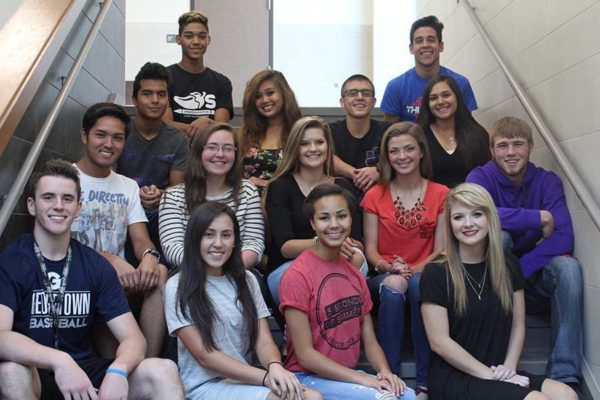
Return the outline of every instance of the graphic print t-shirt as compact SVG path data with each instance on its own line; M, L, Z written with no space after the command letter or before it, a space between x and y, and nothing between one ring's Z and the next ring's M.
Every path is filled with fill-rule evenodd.
M71 240L72 259L63 301L59 311L59 349L69 354L76 360L90 358L92 354L91 327L94 320L107 322L129 311L126 299L113 267L98 253L74 240ZM16 239L0 255L0 303L14 311L13 331L20 333L45 346L54 347L54 336L53 321L40 267L33 249L33 235L27 234ZM58 261L45 260L53 294L58 293L62 280L62 274L66 259Z
M371 310L372 304L365 279L349 262L342 258L334 261L327 261L320 258L311 248L300 254L282 277L279 291L281 312L288 307L292 307L305 313L309 319L314 348L322 354L340 364L349 368L355 368L359 358L361 331L363 316ZM295 372L311 372L301 365L295 353L293 339L290 334L287 343L288 355L285 368Z
M138 222L148 222L139 196L139 188L136 182L129 178L111 171L110 175L105 178L97 178L89 176L79 170L82 194L81 198L82 204L80 214L73 224L71 230L71 237L96 250L118 255L123 259L128 226Z
M176 63L166 68L171 76L171 84L169 88L170 107L173 113L173 117L174 121L188 124L200 117L214 118L215 111L220 108L224 108L229 111L230 117L234 117L232 98L232 87L231 82L226 76L207 67L202 73L191 73L184 70Z

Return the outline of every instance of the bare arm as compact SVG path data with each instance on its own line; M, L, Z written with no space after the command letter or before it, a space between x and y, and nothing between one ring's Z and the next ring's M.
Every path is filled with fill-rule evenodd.
M378 250L378 216L365 210L363 213L363 224L366 256L369 263L374 266L377 266L380 271L388 272L391 271L392 265L386 261L384 261Z
M401 121L400 116L384 113L384 120L393 124Z
M139 275L139 290L146 291L155 288L158 283L160 269L162 268L166 270L166 267L159 263L158 258L149 253L144 253L147 248L156 249L149 237L146 224L142 222L138 222L128 226L128 234L134 249L134 253L140 262L138 266Z
M341 176L346 178L352 181L354 177L355 172L355 168L348 164L342 160L336 155L334 155L334 167L335 173L337 176Z
M272 383L268 386L276 389L277 396L285 397L281 395L289 393L292 399L302 400L304 398L302 386L294 374L284 369L281 363L281 355L272 338L270 329L266 318L261 318L258 322L258 335L255 347L257 356L262 366L268 369L268 380Z
M515 371L520 358L524 343L525 337L525 311L524 290L519 290L514 292L512 297L513 303L513 314L510 338L509 341L506 358L504 362L505 366Z
M283 257L290 259L295 258L303 252L303 251L312 247L313 239L293 239L285 242L281 248L281 253Z
M185 182L184 181L185 176L185 172L180 170L171 170L169 174L169 186L173 186L177 184Z
M89 379L69 354L40 344L22 334L12 331L14 316L12 309L0 304L0 360L11 361L20 364L53 371L57 385L65 398L70 398L97 399L96 393Z
M302 366L320 376L330 379L340 381L355 383L365 386L373 387L377 387L377 380L373 377L346 367L339 364L319 352L313 347L313 343L309 320L305 313L292 307L287 307L284 312L287 328L294 341L294 348L297 355L298 359Z
M421 306L421 310L426 331L432 350L436 353L452 366L465 373L480 379L493 379L493 373L491 369L479 361L475 358L449 336L449 325L447 309L439 305L425 301Z
M115 369L131 373L144 358L146 350L146 341L131 313L125 313L107 322L108 327L119 343L116 353L116 357L109 367ZM99 389L99 398L116 398L123 399L127 398L129 390L128 378L116 373L107 373L105 376Z
M265 375L265 371L239 361L218 350L207 351L204 346L199 331L192 325L178 329L175 333L183 343L187 349L202 367L215 371L222 376L239 381L260 386Z
M182 131L191 139L195 134L198 129L188 124L174 121L172 109L169 107L163 115L162 120L167 124L173 127Z
M219 122L223 122L227 123L231 120L231 116L229 112L226 108L217 108L215 112L214 119L214 121Z

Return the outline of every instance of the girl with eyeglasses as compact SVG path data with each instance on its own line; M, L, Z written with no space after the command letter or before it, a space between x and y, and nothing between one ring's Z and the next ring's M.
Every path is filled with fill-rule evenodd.
M280 354L272 338L267 319L269 313L260 292L256 278L244 268L240 248L240 234L236 216L230 208L222 203L208 201L193 210L185 235L184 250L180 271L169 280L165 287L165 311L170 335L177 336L180 373L185 390L185 398L191 400L218 400L223 399L266 400L322 400L320 394L310 389L303 388L294 374L284 369ZM258 366L251 365L254 352L258 359Z
M426 331L433 351L429 376L430 399L459 400L559 400L577 400L577 394L565 384L540 376L516 371L525 338L525 310L524 289L526 284L517 259L505 259L502 243L500 223L494 203L488 192L478 184L460 184L449 193L445 203L446 211L444 221L446 255L426 266L421 279L421 308Z
M453 78L445 76L439 76L430 80L424 91L423 102L420 108L418 121L425 133L431 154L433 173L432 180L450 187L453 187L465 181L467 175L474 168L487 162L491 158L488 133L472 116L463 99L460 89Z
M237 150L237 141L234 129L228 124L220 123L207 126L196 135L192 143L184 183L168 188L162 198L159 209L159 232L162 246L168 263L176 267L182 264L185 232L190 212L199 205L209 200L221 202L229 206L234 210L240 226L241 253L244 265L248 268L255 266L261 259L264 249L264 219L257 187L250 182L241 178L241 165Z
M283 74L279 71L269 70L264 70L259 72L248 82L244 93L243 104L243 123L239 130L240 144L240 152L243 157L244 177L254 183L261 192L275 172L281 160L282 152L293 124L302 116L294 94Z

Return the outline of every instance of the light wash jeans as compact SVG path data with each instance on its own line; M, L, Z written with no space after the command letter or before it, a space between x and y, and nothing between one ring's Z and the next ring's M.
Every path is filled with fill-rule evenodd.
M380 393L376 389L353 383L332 380L310 373L297 372L295 373L301 384L320 392L325 400L416 400L415 392L411 388L407 388L402 396L399 398L388 392Z
M583 308L583 280L580 266L576 258L566 255L554 256L543 269L538 280L527 288L526 295L527 304L535 303L536 309L544 308L537 303L550 302L552 333L552 351L546 369L546 375L550 378L567 383L580 381L582 358L582 330ZM503 231L503 241L505 253L512 248L512 241L509 234Z

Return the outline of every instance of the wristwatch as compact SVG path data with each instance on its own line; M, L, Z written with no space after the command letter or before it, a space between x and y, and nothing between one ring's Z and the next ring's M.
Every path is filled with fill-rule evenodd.
M142 254L142 258L141 256L142 260L144 256L149 253L150 254L157 258L159 261L160 259L160 253L155 249L151 248L147 248Z

